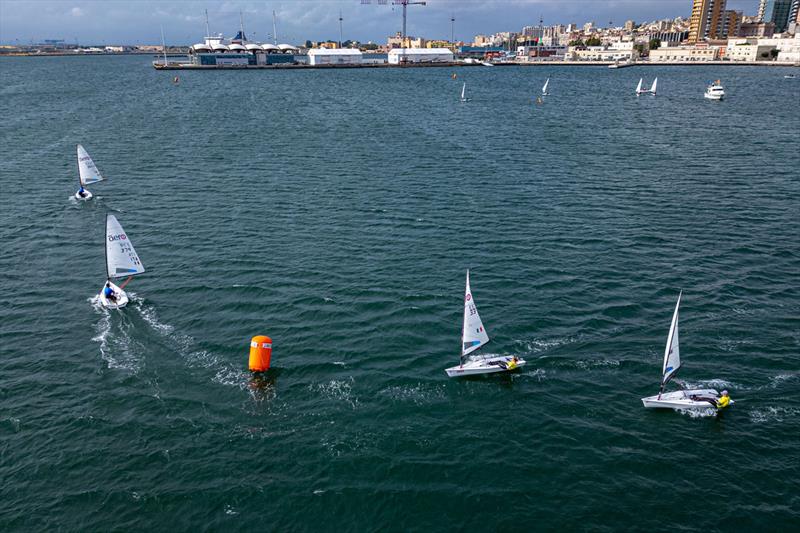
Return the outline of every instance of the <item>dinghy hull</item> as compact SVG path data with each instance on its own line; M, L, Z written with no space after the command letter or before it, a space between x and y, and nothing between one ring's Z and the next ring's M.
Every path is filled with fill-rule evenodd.
M100 301L103 306L110 309L119 309L125 307L129 303L129 299L125 291L113 283L110 283L111 287L114 291L116 295L116 300L114 301L109 300L104 294L105 283L100 292Z
M85 189L84 188L85 196L80 196L77 191L74 195L74 196L76 200L83 201L90 200L93 196L91 192Z
M512 356L493 356L491 357L470 358L462 365L449 368L445 370L449 377L459 377L516 371L527 363L524 359L518 358L515 366L509 369L507 364L512 360Z
M694 389L692 390L684 390L666 393L659 396L653 396L641 399L645 408L660 408L692 410L713 408L716 409L716 404L712 404L710 400L715 400L721 396L716 389Z

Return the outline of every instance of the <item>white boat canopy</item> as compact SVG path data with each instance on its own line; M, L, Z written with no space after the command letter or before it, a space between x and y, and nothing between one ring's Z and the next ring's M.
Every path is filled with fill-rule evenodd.
M269 43L266 43L262 45L263 49L269 52L270 51L279 51L280 49L279 47L273 44Z
M297 47L287 44L280 44L278 45L277 45L279 50L286 52L287 51L292 51L297 50Z
M217 43L212 45L212 49L215 51L224 52L228 50L228 46L225 45L220 43Z
M228 50L231 51L237 51L237 52L241 51L245 51L248 49L244 46L240 44L235 43L228 46Z
M211 47L203 43L197 43L199 44L195 44L190 47L190 52L199 53L205 52L209 52L213 49Z
M260 51L264 49L259 45L254 43L253 43L249 43L245 45L245 48L249 51Z

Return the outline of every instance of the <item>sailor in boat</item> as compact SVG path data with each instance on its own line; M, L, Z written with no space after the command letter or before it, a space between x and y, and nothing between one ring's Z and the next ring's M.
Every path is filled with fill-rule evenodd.
M729 406L730 402L729 394L727 390L722 390L720 397L715 397L696 395L690 395L689 398L694 401L701 402L707 402L713 407L718 410L721 410Z
M725 408L729 405L730 401L729 394L727 390L723 390L720 398L716 402L716 407L720 410Z
M86 192L82 185L77 193L81 198L86 197Z
M112 302L116 302L116 294L112 287L111 286L109 281L107 281L106 285L104 288L103 293L106 298L107 299Z

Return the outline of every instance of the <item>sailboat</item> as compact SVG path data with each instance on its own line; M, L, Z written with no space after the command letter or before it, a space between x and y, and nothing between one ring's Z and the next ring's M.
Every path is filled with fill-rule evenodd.
M105 179L100 173L92 159L82 145L77 144L77 154L79 173L79 178L80 188L74 195L77 200L89 200L93 196L91 192L84 188L87 185L99 182Z
M643 94L649 94L656 95L657 83L657 76L651 85L650 89L642 89L643 82L643 78L640 78L636 91L637 96Z
M462 90L460 100L463 104L463 102L468 102L469 100L465 95L466 84L464 81L462 88Z
M716 408L716 401L721 395L714 389L703 389L681 390L673 392L664 393L665 386L675 375L681 366L679 343L679 331L678 322L680 301L682 296L681 292L675 307L666 345L662 370L661 388L658 395L641 399L645 408L700 409Z
M105 243L106 268L107 280L100 292L100 301L107 308L116 309L124 307L130 301L124 289L133 276L144 273L145 269L138 256L130 240L114 215L107 214L106 222ZM110 280L124 277L128 277L119 287Z
M547 91L549 83L550 78L548 77L546 80L546 81L542 88L542 96L548 96L549 94Z
M514 370L526 364L525 360L512 356L468 356L489 342L489 338L480 318L471 293L469 278L469 271L467 271L464 305L464 316L462 332L462 345L460 365L446 369L447 376L454 377L494 373Z

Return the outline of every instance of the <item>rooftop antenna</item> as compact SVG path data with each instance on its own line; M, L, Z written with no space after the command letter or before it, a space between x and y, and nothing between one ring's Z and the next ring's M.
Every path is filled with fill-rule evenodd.
M276 26L276 14L274 9L272 13L273 17L273 34L274 44L277 45L278 43L277 33Z
M339 48L342 48L343 37L342 24L343 19L341 10L340 9L339 18L339 31L340 35L339 44Z

